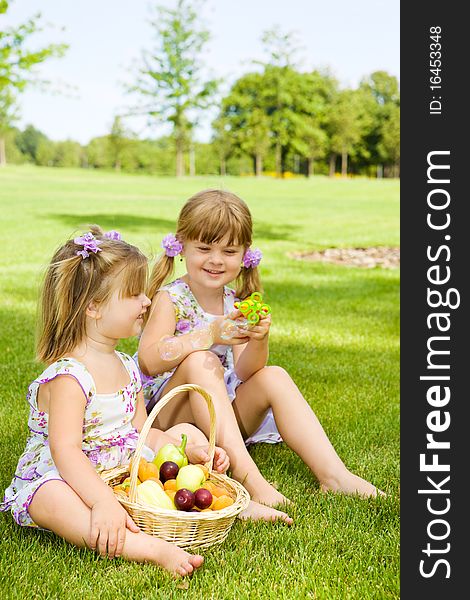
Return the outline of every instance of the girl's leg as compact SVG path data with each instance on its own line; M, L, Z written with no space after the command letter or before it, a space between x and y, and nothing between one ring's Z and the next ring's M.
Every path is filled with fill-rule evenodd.
M55 533L69 542L79 547L88 547L89 541L91 512L74 490L63 481L53 480L46 483L38 489L29 507L30 516L36 524ZM191 555L175 545L142 532L136 533L127 530L122 557L130 561L154 563L175 574L182 576L190 574L194 569L200 567L204 559L198 555Z
M283 368L271 366L260 370L237 388L237 394L233 407L243 434L248 437L259 427L267 410L271 407L279 432L289 447L300 456L318 479L323 491L335 491L366 496L376 496L378 491L372 484L350 472L338 456L316 416L287 372Z
M199 351L190 354L186 359L182 361L169 382L165 388L165 393L177 386L189 382L199 385L211 395L217 416L216 431L217 444L225 449L229 455L233 477L244 485L249 492L253 500L271 505L288 502L286 498L264 479L247 450L234 413L232 405L228 397L224 380L224 371L219 359L210 351ZM187 421L194 422L207 436L209 432L209 416L205 400L199 394L191 392L189 396L189 403L187 396L173 399L158 415L156 421L156 426L165 430L176 423Z

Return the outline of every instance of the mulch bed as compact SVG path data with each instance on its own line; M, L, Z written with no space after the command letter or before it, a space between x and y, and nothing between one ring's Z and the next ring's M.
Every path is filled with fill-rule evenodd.
M317 261L361 267L362 268L373 268L377 267L386 268L396 268L400 266L400 247L369 247L367 248L329 248L323 251L309 252L301 252L289 253L289 257L299 260Z

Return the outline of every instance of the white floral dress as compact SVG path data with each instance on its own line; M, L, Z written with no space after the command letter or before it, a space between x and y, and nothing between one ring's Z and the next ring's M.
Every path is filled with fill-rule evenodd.
M176 325L174 336L181 335L200 328L207 328L208 324L219 316L205 312L198 303L188 284L181 279L176 280L161 288L161 290L167 291L175 309ZM232 345L223 345L214 345L209 349L218 356L224 369L224 377L229 399L233 401L236 395L236 388L243 382L237 377L234 366ZM147 412L149 412L164 393L164 388L176 369L175 368L155 377L149 377L141 373ZM256 432L245 441L246 445L259 442L276 443L283 441L277 429L271 409L267 412L264 420ZM224 290L224 315L234 311L235 291L225 285ZM138 354L133 356L138 365Z
M29 387L27 397L30 407L28 426L30 431L25 450L19 460L13 480L5 492L3 501L0 505L0 511L11 510L15 520L19 525L36 526L29 515L28 508L36 491L45 483L51 480L62 480L51 456L48 438L48 414L39 410L37 404L38 387L60 375L69 375L75 378L83 391L86 401L83 425L83 435L82 450L97 471L116 467L122 464L128 464L137 442L138 432L131 424L136 408L136 396L141 388L140 375L134 361L126 354L115 352L123 363L129 375L129 383L117 392L110 394L97 394L93 378L82 363L72 358L63 358L50 365Z

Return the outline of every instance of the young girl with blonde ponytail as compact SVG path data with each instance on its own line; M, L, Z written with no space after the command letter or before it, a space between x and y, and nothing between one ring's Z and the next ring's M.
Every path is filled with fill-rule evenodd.
M104 233L95 225L85 235L69 240L55 254L47 270L42 293L40 328L38 344L38 359L49 365L29 387L27 398L30 406L29 425L30 435L0 509L11 511L17 524L50 530L77 546L86 546L110 558L121 556L129 560L154 563L178 575L187 575L202 564L203 557L190 554L172 544L141 532L100 476L100 471L128 464L146 417L140 375L132 358L115 350L120 339L139 335L150 300L144 293L147 277L147 259L137 248L122 240L116 231ZM179 442L183 432L189 436L186 451L191 462L203 462L208 459L206 437L192 425L181 424L165 432L153 428L147 437L145 450L149 460L163 444ZM224 472L229 464L226 452L216 447L214 469Z
M258 505L251 505L258 518L292 520L268 507L289 503L287 499L265 480L247 450L246 445L257 442L275 443L284 440L304 461L318 479L323 491L335 491L374 497L378 492L374 486L349 471L338 456L315 415L286 371L278 366L267 366L271 315L263 316L256 325L248 328L238 327L234 335L226 335L227 325L243 316L234 308L234 301L244 298L255 291L262 291L258 268L262 252L252 248L252 218L246 203L231 192L216 190L205 190L191 197L181 209L175 235L167 234L162 243L164 251L154 267L150 281L148 295L152 300L152 307L140 340L137 358L144 380L144 394L148 412L164 393L181 384L191 382L205 388L214 400L217 417L217 441L229 454L233 477L244 484ZM191 422L207 434L209 424L206 410L196 393L188 393L160 411L155 424L164 428L183 421ZM186 263L186 275L164 285L173 273L174 261L177 256ZM234 283L236 290L227 286Z

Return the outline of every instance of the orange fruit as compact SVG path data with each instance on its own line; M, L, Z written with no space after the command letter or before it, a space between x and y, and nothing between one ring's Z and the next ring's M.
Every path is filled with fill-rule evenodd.
M168 479L163 485L163 489L166 490L172 490L176 492L177 490L176 483L176 479Z
M176 493L176 490L165 490L165 492L168 496L170 499L174 501L174 497Z
M220 510L227 507L232 505L235 501L230 497L226 495L222 495L216 499L211 505L212 510Z
M227 491L223 488L219 486L213 484L213 492L211 493L217 497L224 496L228 495Z
M214 495L214 488L216 488L216 486L210 481L205 481L201 486L201 488L204 488L208 490Z
M138 476L142 482L148 479L153 478L159 479L159 470L154 463L145 461L145 459L141 459L140 463L139 461Z
M227 495L227 491L223 488L214 484L212 481L209 480L204 482L204 483L201 487L209 490L212 494L214 496L218 497L222 495Z

